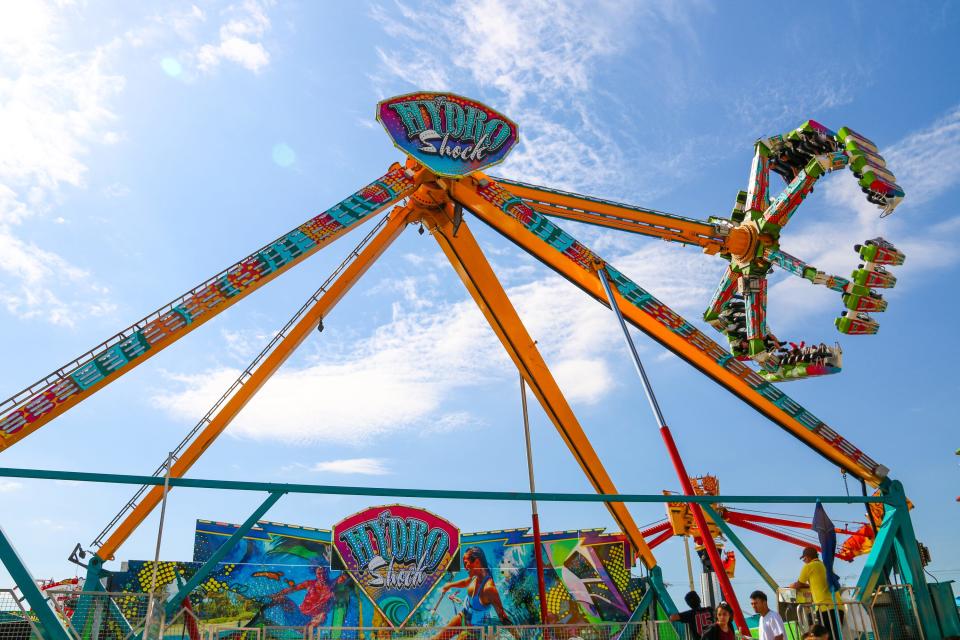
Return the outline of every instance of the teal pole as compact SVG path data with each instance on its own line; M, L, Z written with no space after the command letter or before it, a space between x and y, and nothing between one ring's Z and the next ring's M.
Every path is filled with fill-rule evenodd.
M230 550L236 546L250 530L276 503L284 494L280 492L273 492L267 498L228 539L224 542L173 597L167 603L165 607L165 614L168 618L174 615L184 601L194 589L202 583Z
M658 602L666 613L668 617L673 614L678 613L678 609L669 594L663 581L662 571L658 564L650 569L650 581Z
M894 480L886 491L898 504L896 517L899 521L898 531L894 539L894 549L899 565L901 576L906 583L911 585L920 624L925 636L926 640L941 640L943 636L938 618L924 573L923 565L909 512L907 499L901 483Z
M881 496L761 496L740 495L715 496L644 494L544 493L434 489L408 489L398 488L275 483L184 478L170 478L169 487L217 489L223 490L333 495L500 501L580 502L683 503L709 504L715 503L792 504L837 503L854 504L889 503L889 498ZM152 476L12 468L0 468L0 477L64 480L70 481L159 486L164 484L164 478Z
M753 567L772 590L775 596L779 589L779 585L765 569L732 529L710 505L702 505L703 510L707 513L722 532Z
M861 602L867 603L883 577L885 576L891 555L894 540L899 528L899 518L898 509L888 506L885 511L884 518L878 529L872 546L857 584L857 596Z
M26 566L18 554L1 526L0 527L0 559L26 599L40 623L45 640L69 640L68 635L47 601L44 597Z

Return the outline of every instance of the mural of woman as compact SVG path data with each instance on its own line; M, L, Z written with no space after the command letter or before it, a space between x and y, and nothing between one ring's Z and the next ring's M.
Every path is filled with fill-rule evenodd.
M311 621L307 624L307 629L313 629L323 624L333 604L334 588L346 581L347 577L345 573L339 576L336 582L331 586L327 568L323 566L316 566L315 579L302 582L294 585L275 593L272 597L275 600L285 599L288 594L299 591L306 590L303 600L299 606L299 611Z
M486 555L480 547L474 545L463 552L463 568L469 573L466 578L444 584L441 588L441 596L451 589L467 589L466 598L461 610L450 619L445 628L469 626L483 626L496 623L492 613L495 612L501 625L513 625L505 610L488 565ZM449 632L442 632L436 636L435 640L448 640L456 635Z

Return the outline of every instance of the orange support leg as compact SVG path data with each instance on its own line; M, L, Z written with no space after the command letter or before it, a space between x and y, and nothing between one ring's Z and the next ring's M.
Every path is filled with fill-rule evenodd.
M597 493L616 494L617 490L602 464L537 348L472 234L465 224L460 224L455 236L451 215L441 212L425 212L424 223L430 230L524 378L578 462ZM607 503L607 508L648 569L656 565L656 560L624 503Z
M406 209L398 208L389 213L390 218L384 227L360 253L342 274L303 316L276 347L251 374L249 379L210 421L172 466L170 476L176 478L183 477L204 452L225 429L249 401L318 325L319 323L400 234L408 222ZM97 552L97 556L105 561L113 558L116 551L145 519L162 499L163 486L154 486L111 535Z

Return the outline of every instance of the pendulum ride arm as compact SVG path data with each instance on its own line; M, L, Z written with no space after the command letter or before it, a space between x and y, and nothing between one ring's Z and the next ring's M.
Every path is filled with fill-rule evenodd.
M40 380L0 403L0 451L6 449L223 311L250 293L344 234L350 229L408 195L415 186L412 173L395 163L386 174L354 194L184 294Z
M615 290L615 296L626 320L740 398L833 463L874 486L882 484L889 470L862 452L791 398L746 366L672 310L607 263ZM478 172L470 176L451 183L450 190L453 198L494 229L602 303L606 300L603 288L596 274L597 264L604 264L601 258L493 180Z
M544 215L605 227L702 247L706 253L714 254L724 249L726 228L706 222L653 210L505 179L494 178L501 184L508 188L511 193L523 199L528 205Z
M362 250L351 254L354 259L328 288L322 287L303 307L292 325L288 325L276 338L272 349L261 354L262 360L245 371L241 378L246 380L210 419L176 460L170 470L170 477L182 478L202 454L226 428L253 396L269 379L376 260L385 251L401 232L408 222L406 208L398 208L391 212L383 227ZM122 544L161 501L164 487L157 485L144 492L142 498L97 551L97 556L104 561L111 559Z
M455 229L452 218L452 211L441 210L424 212L423 222L428 227L532 391L572 452L591 484L598 493L615 494L617 490L602 464L547 366L539 351L469 229L464 224ZM646 566L650 568L657 564L654 556L625 504L611 502L606 505L612 516Z

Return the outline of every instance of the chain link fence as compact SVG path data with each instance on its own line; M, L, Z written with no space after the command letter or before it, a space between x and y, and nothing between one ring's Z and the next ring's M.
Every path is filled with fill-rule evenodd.
M858 640L926 640L920 623L911 585L882 585L866 603L855 598L855 588L844 588L837 592L835 602L798 601L798 594L792 589L781 589L778 593L779 611L787 625L794 624L801 634L815 624L820 624L831 630L831 637Z
M464 627L316 627L246 626L239 621L228 624L205 624L191 609L180 609L172 619L163 620L164 600L158 597L151 608L149 593L116 593L49 590L43 592L50 607L57 615L71 640L131 640L141 638L171 640L691 640L684 625L661 621L614 623ZM926 640L920 625L914 595L909 585L883 585L865 602L857 601L851 588L837 593L837 603L797 602L797 594L787 589L778 593L779 609L788 627L788 639L798 638L815 623L824 624L833 630L833 636L859 640ZM0 640L41 640L42 636L38 619L22 596L14 589L0 589Z
M1 589L0 594L0 640L29 640L40 637L36 616L32 614L22 597L14 589Z

